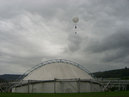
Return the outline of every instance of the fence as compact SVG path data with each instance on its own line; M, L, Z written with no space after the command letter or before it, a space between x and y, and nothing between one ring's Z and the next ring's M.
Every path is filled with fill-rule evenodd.
M114 79L98 79L98 83L99 82L104 86L104 90L118 91L124 91L129 90L129 80L124 80L116 79L112 80Z

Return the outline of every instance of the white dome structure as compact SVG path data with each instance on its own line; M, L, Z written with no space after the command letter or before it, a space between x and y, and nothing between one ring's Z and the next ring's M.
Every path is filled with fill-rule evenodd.
M89 71L82 66L77 63L68 60L60 59L54 59L56 60L52 60L46 61L37 65L31 69L26 72L22 77L21 75L21 79L19 83L20 84L15 85L12 90L12 92L27 93L64 93L81 92L97 92L102 91L102 89L101 84L100 84L97 82L95 80L90 74Z

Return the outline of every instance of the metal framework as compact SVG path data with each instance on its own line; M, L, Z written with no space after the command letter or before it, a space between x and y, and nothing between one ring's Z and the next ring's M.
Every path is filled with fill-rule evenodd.
M61 63L70 64L75 66L79 68L87 73L92 76L90 72L83 66L75 62L69 60L63 59L52 59L54 60L49 60L41 63L37 65L26 71L23 75L18 78L18 80L20 80L27 76L28 75L33 71L39 68L48 64L57 63Z
M122 91L120 90L124 91L129 90L129 80L125 80L115 79L117 80L111 79L98 79L97 81L101 83L104 87L104 91L110 90L110 89L114 88L114 90L117 90Z

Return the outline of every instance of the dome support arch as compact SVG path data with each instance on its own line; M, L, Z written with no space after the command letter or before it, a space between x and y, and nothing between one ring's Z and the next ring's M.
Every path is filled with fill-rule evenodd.
M24 78L32 72L37 69L48 64L55 63L61 63L70 64L79 68L87 73L93 77L89 71L83 66L75 62L69 60L63 59L55 59L51 60L45 61L39 64L38 64L25 72L23 75L18 78L18 80L20 80Z

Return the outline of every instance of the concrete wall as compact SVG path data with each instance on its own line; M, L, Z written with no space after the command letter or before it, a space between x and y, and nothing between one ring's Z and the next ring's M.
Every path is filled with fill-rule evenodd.
M71 93L86 92L98 92L102 91L102 88L99 84L90 82L80 82L76 81L72 82L74 81L70 82L64 82L60 81L62 82L47 82L33 83L20 86L18 86L12 89L12 92L21 93Z
M74 93L78 92L78 83L76 82L56 82L56 86L55 84L56 87L55 92L58 93L71 93L72 91L72 93L76 92Z

